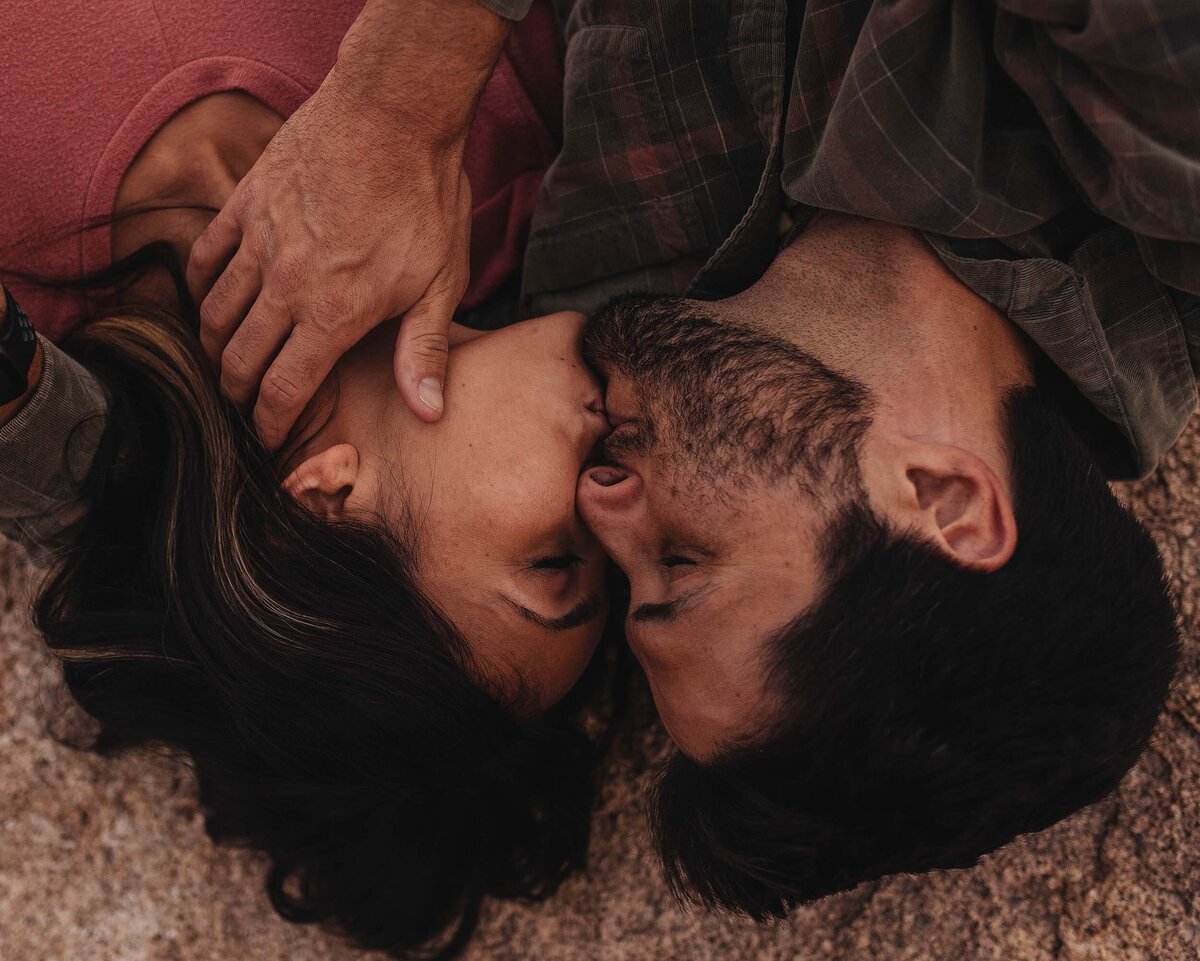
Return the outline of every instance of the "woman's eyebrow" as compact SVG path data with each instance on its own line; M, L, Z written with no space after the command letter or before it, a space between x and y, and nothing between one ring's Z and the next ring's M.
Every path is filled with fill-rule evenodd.
M543 628L555 631L566 631L587 624L597 617L601 609L599 598L593 594L587 596L566 613L558 617L547 617L536 612L505 595L501 594L502 599L519 613L522 617Z

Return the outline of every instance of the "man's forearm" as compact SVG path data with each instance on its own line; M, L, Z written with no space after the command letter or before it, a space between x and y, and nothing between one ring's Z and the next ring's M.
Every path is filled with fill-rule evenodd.
M511 28L511 22L477 0L369 0L343 40L329 80L354 97L395 117L397 121L410 125L414 136L437 140L454 140L466 135L481 94L493 70Z

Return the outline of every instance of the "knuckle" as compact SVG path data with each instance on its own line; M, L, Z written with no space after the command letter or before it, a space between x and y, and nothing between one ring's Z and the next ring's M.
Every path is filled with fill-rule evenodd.
M209 294L209 298L213 299L214 303L220 303L228 299L242 284L242 275L239 269L231 263L225 269L215 282Z
M201 304L199 310L200 321L202 330L208 331L220 335L231 325L226 313L221 309L219 298L215 299L210 295Z
M277 296L281 295L286 299L302 289L306 284L310 274L310 267L306 260L292 253L282 253L271 266L270 283Z
M331 287L323 292L318 311L315 316L317 328L329 333L333 333L344 326L353 311L354 305L354 298L344 289L340 287Z
M267 411L277 414L291 410L301 398L301 390L298 383L291 375L271 370L264 378L259 393L259 404Z
M250 366L246 357L242 352L230 346L223 353L221 358L222 386L229 385L239 387L245 387L251 375Z
M270 228L259 224L249 229L243 241L243 246L253 260L261 264L271 262L274 249L274 240Z
M257 176L245 176L237 186L233 200L234 211L241 212L258 206L261 198L261 191Z
M207 270L215 260L215 241L210 231L205 230L194 242L188 254L188 267L193 270Z
M428 361L443 361L448 355L448 343L445 335L436 331L423 331L414 333L410 338L407 344L407 349L416 356Z
M352 346L358 340L356 323L358 319L354 312L354 299L344 290L322 289L314 302L296 306L303 319L297 325L303 327L312 350L317 353L324 353L334 349L340 352Z

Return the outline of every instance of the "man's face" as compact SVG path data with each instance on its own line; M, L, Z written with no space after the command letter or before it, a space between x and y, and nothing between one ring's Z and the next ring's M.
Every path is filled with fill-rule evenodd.
M835 373L795 346L732 322L718 323L704 313L705 304L645 297L625 297L600 310L585 333L585 355L607 379L606 405L614 431L604 447L608 464L583 473L576 499L584 520L631 582L631 602L626 627L629 642L648 676L659 713L674 740L688 755L704 759L728 743L761 735L775 712L768 693L769 638L818 598L824 567L816 548L835 508L861 494L855 451L868 422L865 388Z

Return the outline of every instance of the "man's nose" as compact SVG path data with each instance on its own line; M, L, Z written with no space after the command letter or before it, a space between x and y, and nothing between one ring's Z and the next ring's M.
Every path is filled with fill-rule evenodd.
M644 552L644 543L653 536L653 526L648 507L644 482L639 475L618 467L601 466L589 469L580 476L577 489L577 507L585 523L600 542L605 551L630 579Z

